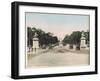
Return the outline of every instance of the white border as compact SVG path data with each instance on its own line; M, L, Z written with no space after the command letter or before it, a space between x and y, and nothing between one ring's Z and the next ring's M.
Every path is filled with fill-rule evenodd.
M46 74L61 73L67 73L80 72L95 71L95 14L94 10L79 9L59 8L46 7L28 6L20 6L19 9L19 40L20 38L19 43L19 74L20 76L27 75L33 75ZM83 66L73 67L75 66L71 67L56 67L58 68L54 67L50 68L49 67L47 68L43 68L29 69L25 69L25 12L36 12L51 13L55 13L70 14L79 14L90 15L90 41L91 39L90 43L91 47L90 45L90 65L88 66Z

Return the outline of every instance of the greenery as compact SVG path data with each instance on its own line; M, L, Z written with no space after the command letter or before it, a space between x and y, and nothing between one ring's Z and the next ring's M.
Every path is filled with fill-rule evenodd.
M48 48L46 47L51 48L52 48L57 45L59 45L59 42L57 36L53 36L53 33L49 32L44 32L43 30L35 28L36 27L30 28L32 27L27 27L27 38L28 38L27 42L27 46L30 47L31 46L32 47L33 42L33 38L36 32L38 36L37 36L39 39L39 44L41 48ZM73 31L75 32L71 32L73 33L69 35L65 35L64 39L62 41L63 45L69 44L71 49L72 47L73 49L73 45L76 45L76 49L80 49L80 41L82 32L80 31ZM89 44L89 31L85 32L84 32L86 40L86 44L90 45Z
M26 46L31 46L32 48L32 44L33 38L35 34L36 33L37 33L39 40L39 44L41 48L45 48L52 45L53 44L57 44L58 43L58 39L55 35L54 37L53 34L49 32L47 32L47 33L40 29L36 29L35 27L31 28L32 27L28 27L27 30L27 39L28 37L27 43L28 45Z
M63 40L63 44L66 44L64 45L69 44L75 44L75 45L80 43L81 33L80 31L76 31L74 32L70 35L68 35L70 36L66 35Z
M78 31L74 31L74 33L73 31L71 35L66 35L63 40L63 45L70 44L70 48L73 48L73 45L76 45L76 49L80 49L80 41L82 32ZM86 40L87 45L89 42L89 32L87 31L88 32L84 32Z
M85 35L86 40L86 44L90 43L89 42L89 32L88 31L84 33Z

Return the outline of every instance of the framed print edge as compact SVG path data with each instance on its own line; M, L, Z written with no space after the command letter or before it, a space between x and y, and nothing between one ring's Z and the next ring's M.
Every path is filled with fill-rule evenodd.
M97 27L98 25L97 21L98 23L97 18L98 18L97 15L98 12L96 11L98 11L96 6L89 6L73 5L55 4L43 3L39 3L23 2L12 2L11 7L11 78L16 79L23 79L32 78L36 78L51 77L65 76L80 75L84 75L93 74L97 74L98 72L98 64L97 59L98 61L97 50L98 48L97 47L98 43L97 38ZM20 41L19 36L19 6L22 6L20 5L29 6L35 6L46 7L50 7L54 8L52 7L61 8L68 8L83 9L91 9L95 11L95 71L77 72L69 73L58 73L50 74L46 73L48 74L34 75L19 75L19 39Z
M16 3L12 3L11 6L11 16L12 14L11 19L11 26L12 24L11 30L12 28L11 33L11 77L15 79L19 78L18 77L19 71L19 57L18 59L19 56L19 52L18 54L19 50L18 47L19 47L18 43L19 45L19 39L18 34L19 36L18 31L19 31L18 28L18 5Z
M96 40L95 45L95 73L98 74L98 7L96 7L95 10L95 42Z

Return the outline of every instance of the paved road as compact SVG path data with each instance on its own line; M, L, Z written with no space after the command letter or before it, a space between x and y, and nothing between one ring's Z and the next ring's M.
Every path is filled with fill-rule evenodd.
M42 67L47 66L65 66L80 65L88 65L89 63L89 54L81 53L77 53L71 52L62 47L57 47L53 49L45 52L45 53L38 54L36 55L30 54L28 57L28 63L27 67L41 67L44 66Z

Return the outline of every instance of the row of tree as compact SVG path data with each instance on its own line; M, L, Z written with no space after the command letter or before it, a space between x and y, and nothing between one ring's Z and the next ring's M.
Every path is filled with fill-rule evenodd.
M37 36L39 39L39 44L41 48L45 48L49 46L49 47L53 45L58 45L59 44L59 40L58 40L57 36L52 36L54 35L50 32L47 32L47 33L40 29L34 28L36 27L30 28L32 27L27 27L27 46L30 47L28 46L32 47L33 43L33 38L36 32L38 36ZM66 35L62 41L63 45L70 44L70 48L73 48L73 45L76 45L79 50L80 45L80 41L82 32L80 31L73 31L75 32L71 32L73 33L69 35ZM86 39L86 44L89 44L89 31L85 32L84 31L84 35Z
M73 45L76 45L78 50L79 48L80 50L80 43L81 39L80 41L82 32L80 31L75 31L74 33L73 31L71 35L66 35L63 40L63 45L70 44L70 48L73 48ZM84 31L84 35L86 39L86 44L89 44L89 31L85 32Z
M47 47L58 43L58 39L55 35L54 37L53 34L49 32L47 32L47 33L40 29L36 29L35 27L31 28L32 27L27 27L27 46L30 47L28 46L32 47L33 43L31 42L33 42L33 38L36 32L37 34L38 39L39 37L39 44L41 48L46 48Z

